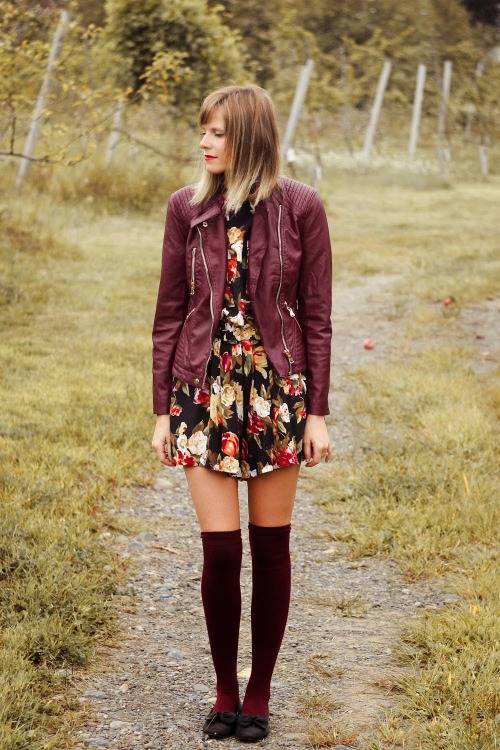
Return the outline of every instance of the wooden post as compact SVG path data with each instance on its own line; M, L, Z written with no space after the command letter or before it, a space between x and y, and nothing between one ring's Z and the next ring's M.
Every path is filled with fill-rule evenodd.
M115 149L119 141L121 123L124 105L123 104L123 98L119 97L117 104L117 108L114 115L113 124L113 128L110 135L106 154L105 165L109 166L112 161Z
M415 157L418 140L421 112L426 74L426 67L423 63L418 65L415 92L411 126L408 153L409 159L414 159Z
M450 152L449 145L446 138L446 116L450 90L452 70L452 61L444 61L441 101L441 104L439 113L437 131L437 148L441 174L447 182L449 178L449 172Z
M292 143L295 132L298 119L307 91L314 64L313 59L308 59L306 63L301 70L294 97L282 145L282 157L286 159L286 154Z
M481 173L483 178L487 178L489 174L489 136L487 133L483 133L481 138L481 142L479 146L479 157L480 167Z
M342 128L347 147L350 155L353 156L352 138L351 140L352 131L350 119L349 88L347 76L347 63L345 49L343 44L340 44L339 50L340 60L341 85L344 98L344 102L342 108Z
M33 114L32 119L23 154L27 157L21 160L20 166L16 183L17 188L21 187L27 172L29 164L29 160L35 148L38 138L39 128L45 103L45 99L49 91L52 80L52 74L54 70L59 49L69 17L67 11L63 10L53 39L48 62L44 78L39 93Z
M372 148L384 95L389 78L392 66L391 62L386 60L384 63L379 79L377 90L371 112L369 124L366 133L363 151L361 157L361 161L363 166L367 165Z

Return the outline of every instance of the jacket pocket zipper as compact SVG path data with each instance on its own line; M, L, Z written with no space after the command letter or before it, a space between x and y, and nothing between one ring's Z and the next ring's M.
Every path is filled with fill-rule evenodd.
M183 329L184 329L187 323L190 316L194 313L197 308L195 306L187 315L184 321L183 325Z
M301 325L298 320L296 313L292 307L288 305L288 304L285 300L284 304L290 315L295 321L297 324L300 330L302 331L302 329Z
M281 234L281 221L282 207L280 204L278 214L278 240L280 264L280 279L278 289L276 296L276 306L281 322L281 335L285 356L287 357L289 364L289 375L292 375L292 366L294 362L292 355L286 343L284 333L284 322L282 313L279 304L279 299L282 287L283 273L282 243Z
M195 265L196 247L192 248L191 271L191 278L190 291L190 295L194 295L195 291Z
M213 340L214 315L213 304L213 290L212 285L209 274L206 260L203 247L203 243L201 231L198 226L197 229L199 234L200 242L200 250L210 290L210 308L211 316L210 347L210 352L205 367L204 375L203 379L203 383L205 383L207 375L208 366L210 359L211 347Z

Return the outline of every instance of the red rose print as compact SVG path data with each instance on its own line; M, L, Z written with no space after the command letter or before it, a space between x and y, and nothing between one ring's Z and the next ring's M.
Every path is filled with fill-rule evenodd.
M248 428L249 432L254 433L262 432L264 429L264 422L251 407L248 412Z
M177 452L176 462L178 465L189 466L196 466L196 462L194 457L190 454L179 449Z
M295 447L292 446L288 446L281 449L278 454L277 458L277 462L279 466L283 467L298 464L298 459Z
M227 304L231 305L235 302L234 301L233 295L230 287L226 286L224 294L224 298Z
M243 351L248 354L252 352L252 344L248 341L242 341L241 343Z
M248 301L243 299L240 299L240 310L243 315L247 314L246 313L246 308L248 304Z
M280 411L280 408L278 407L274 407L273 410L273 422L276 423L278 419Z
M182 409L180 406L176 405L171 405L170 410L170 415L173 416L177 416L181 414L182 410Z
M238 257L234 256L228 259L227 268L227 281L232 282L236 276L237 264L237 258Z
M232 357L230 353L228 352L223 352L221 356L221 364L224 371L225 372L229 372L231 368L232 364Z
M234 456L238 450L239 445L239 441L238 436L231 432L224 432L222 436L222 452L229 456Z
M197 404L207 404L210 400L210 392L201 389L196 387L193 400Z

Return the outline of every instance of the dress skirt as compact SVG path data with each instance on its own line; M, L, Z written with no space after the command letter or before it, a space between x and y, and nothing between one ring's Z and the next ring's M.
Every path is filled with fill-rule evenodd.
M170 410L171 452L175 464L183 466L201 466L243 480L283 467L300 464L303 459L303 439L306 416L305 396L306 390L306 377L301 373L285 378L278 377L271 366L259 337L240 341L230 332L219 327L212 348L207 371L207 390L196 387L174 378Z

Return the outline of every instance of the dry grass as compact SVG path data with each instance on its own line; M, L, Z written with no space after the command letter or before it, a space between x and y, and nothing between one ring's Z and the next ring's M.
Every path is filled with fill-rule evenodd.
M149 440L152 423L150 399L150 330L158 276L162 226L160 211L153 225L133 219L104 219L89 225L89 213L61 208L40 197L38 206L27 209L17 200L7 201L3 211L0 256L2 282L0 308L2 377L0 384L2 411L0 450L2 516L0 523L0 741L1 750L65 748L73 707L53 697L68 691L61 668L82 668L88 663L94 644L113 638L117 596L127 565L110 554L103 533L114 520L108 513L117 500L119 486L134 482L149 482L154 465L149 456Z
M497 724L499 706L498 643L500 639L498 548L500 467L498 462L500 405L498 367L492 362L487 376L480 374L474 349L459 345L464 338L460 316L465 305L496 295L500 286L500 265L494 217L499 181L495 178L485 186L468 184L449 191L401 192L399 199L391 188L369 193L369 180L360 186L354 209L367 197L367 209L356 228L346 214L352 195L348 189L339 209L341 275L345 278L364 272L402 272L404 280L397 291L401 299L412 299L414 315L406 324L409 346L393 360L352 374L357 382L351 408L356 417L363 451L354 461L338 460L333 468L337 482L321 488L323 507L345 519L344 529L331 537L346 543L352 559L377 554L397 561L409 582L439 575L443 585L460 595L457 605L416 618L402 632L398 660L409 668L406 677L395 680L391 687L399 697L394 711L378 728L375 738L360 745L371 750L386 750L400 747L409 750L494 750L498 747ZM427 303L451 295L460 303L440 316ZM392 199L391 210L375 211Z
M0 525L0 745L3 750L65 748L76 706L55 696L68 694L62 667L82 668L89 662L94 644L114 637L116 599L127 568L109 553L103 532L115 522L108 512L117 501L120 485L149 482L155 465L150 453L150 331L158 279L163 210L151 207L165 188L155 179L150 193L141 167L131 176L116 172L116 184L83 164L90 181L65 185L65 175L48 179L41 194L29 187L21 200L5 196L0 239L1 286L0 293L2 426L0 452L2 518ZM420 629L408 630L404 658L421 665L423 682L401 687L408 700L401 719L395 717L386 737L405 733L407 720L417 727L413 747L470 747L466 745L417 744L445 722L459 738L471 726L489 750L493 686L480 643L489 648L491 641L478 635L499 620L488 593L488 577L477 574L489 560L493 526L494 452L493 416L500 404L491 386L476 379L459 350L428 352L360 379L360 394L354 407L362 414L374 448L362 464L336 467L342 480L330 502L350 515L352 554L385 554L399 560L410 578L445 571L467 571L463 608L437 614ZM338 175L328 197L333 216L336 275L345 281L369 272L406 272L411 282L400 295L414 294L421 302L451 293L463 304L481 299L497 289L496 233L490 218L496 208L496 177L484 185L466 184L444 191L433 183L415 186L346 172ZM349 731L327 718L311 731L311 747L330 747L356 741ZM95 216L95 200L103 211L151 208L151 218ZM460 632L463 645L458 654L446 647ZM433 711L426 714L416 698L423 695ZM315 671L331 671L316 658ZM425 320L418 320L417 333L425 328ZM454 700L463 694L459 712ZM430 679L439 666L439 680Z
M350 748L356 748L357 733L353 731L342 722L335 720L328 720L324 719L314 723L309 730L308 742L307 746L315 750L319 750L322 748L334 748L340 745L346 746Z

